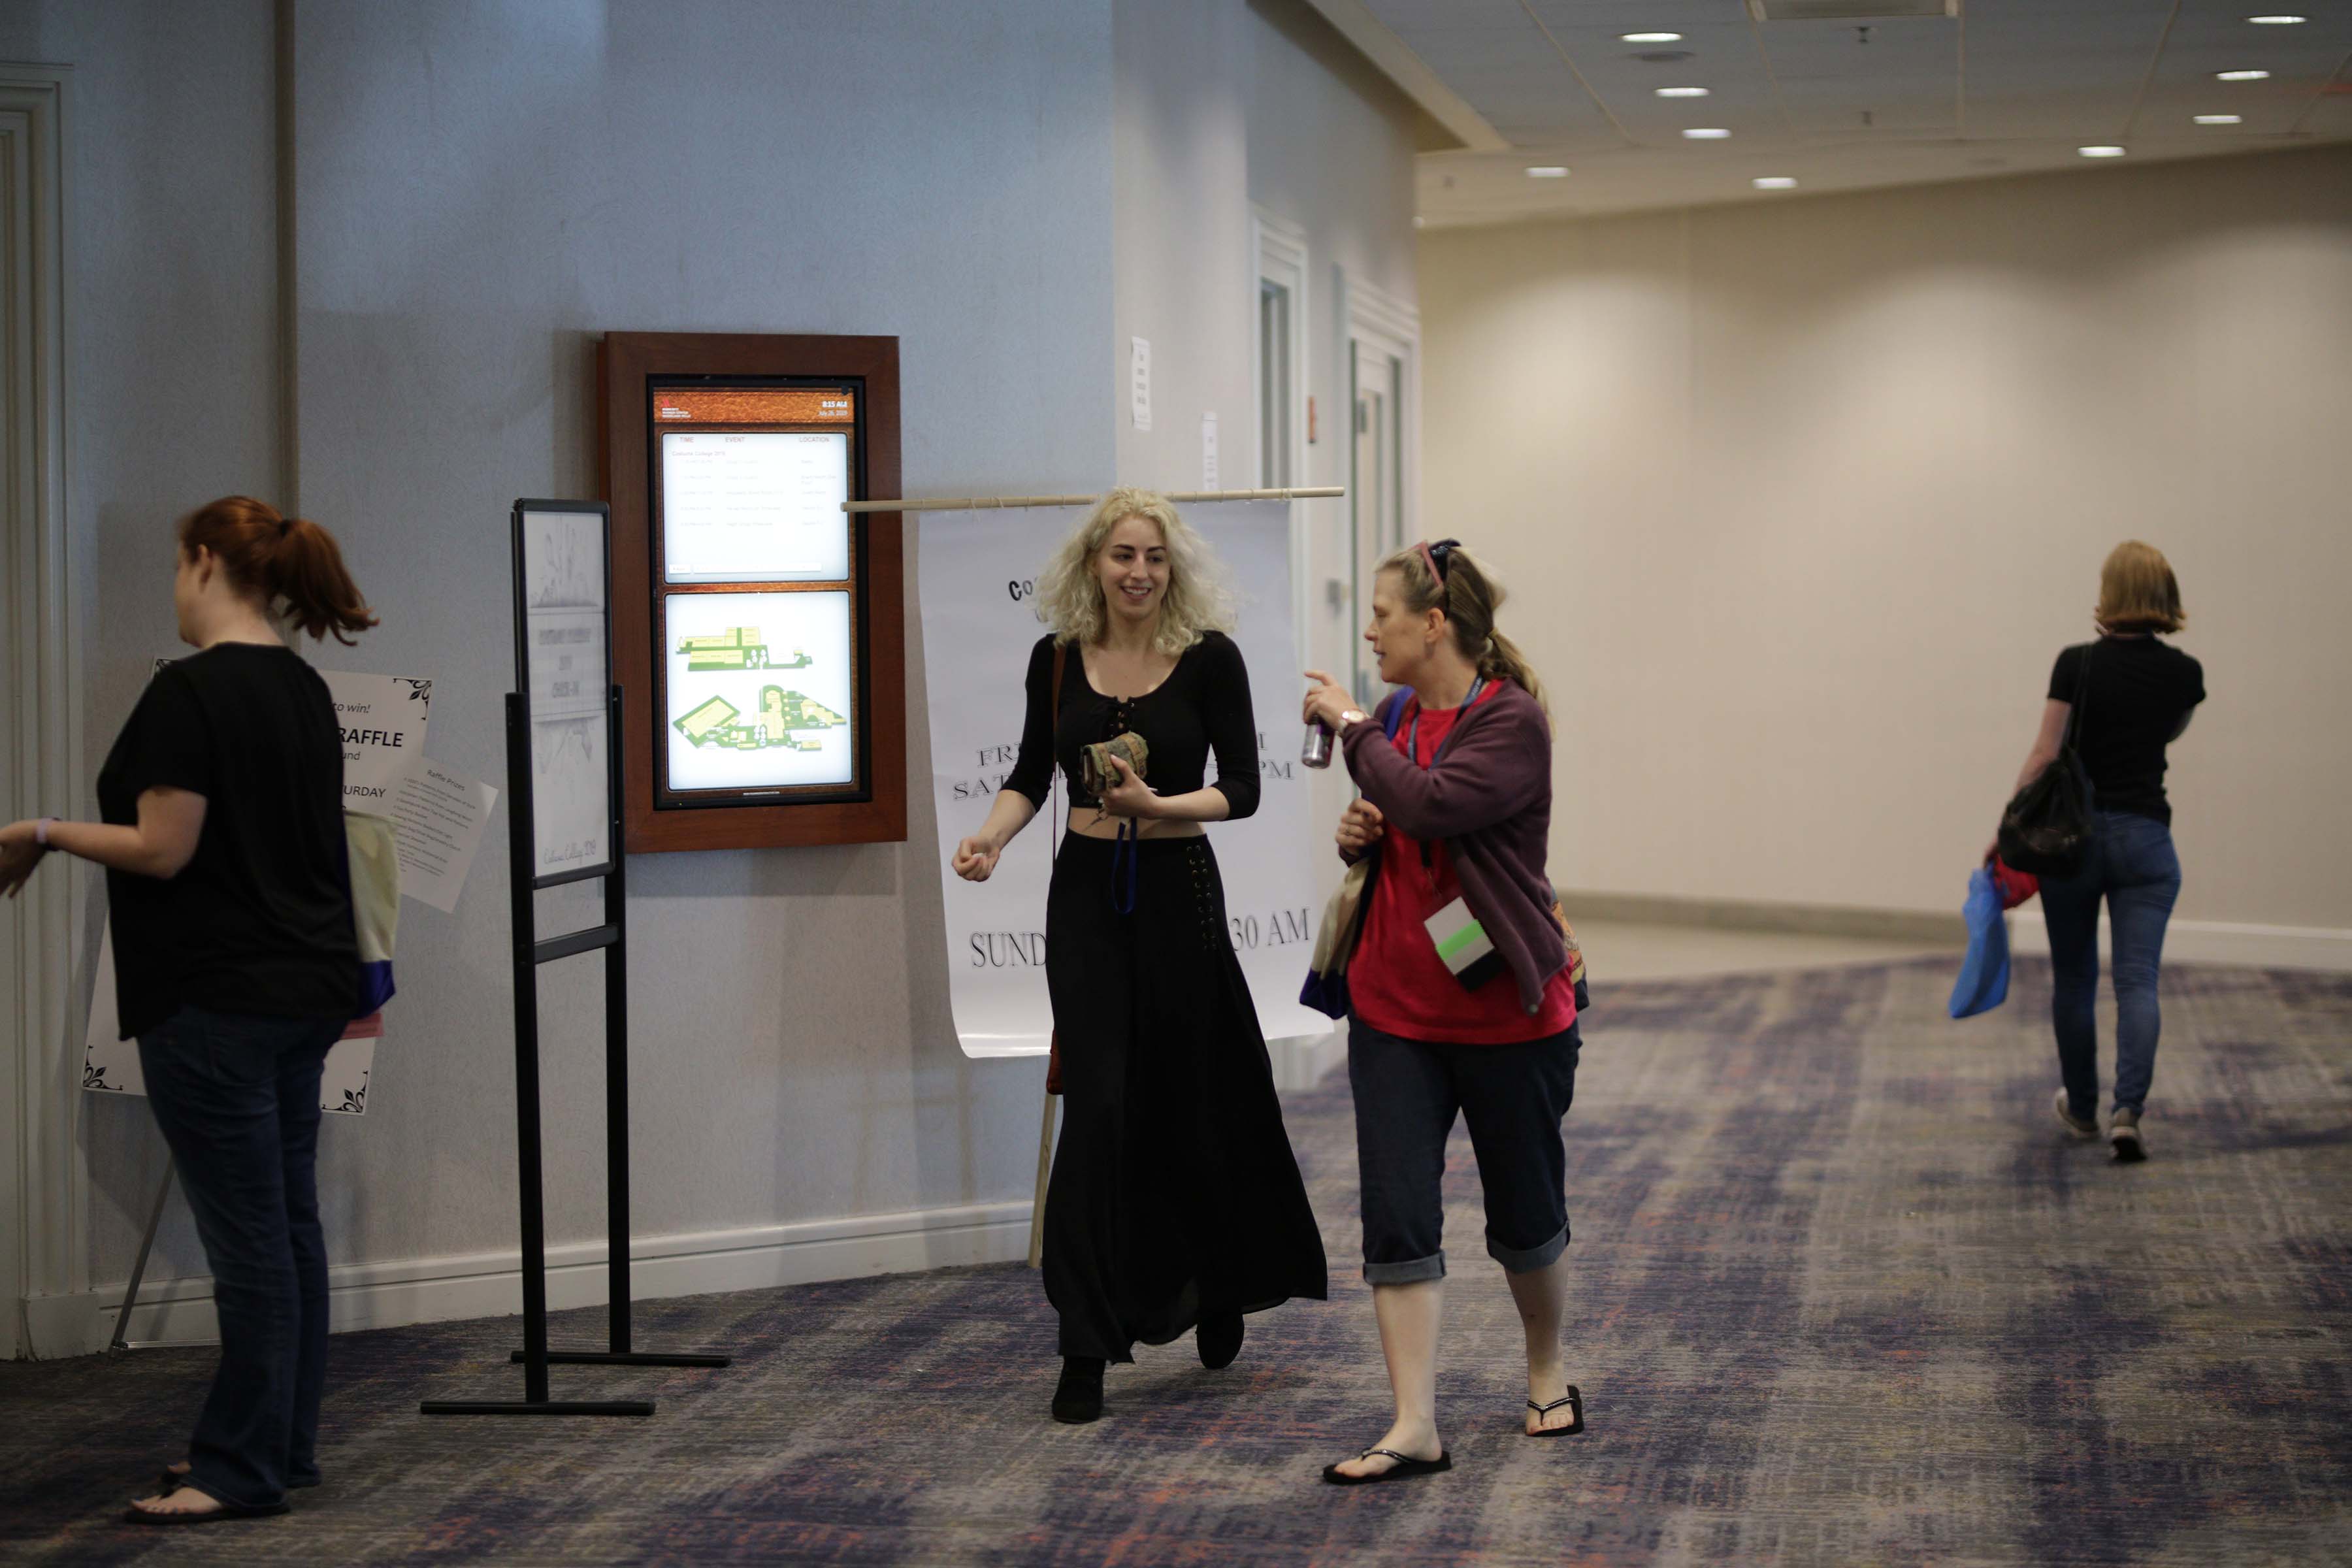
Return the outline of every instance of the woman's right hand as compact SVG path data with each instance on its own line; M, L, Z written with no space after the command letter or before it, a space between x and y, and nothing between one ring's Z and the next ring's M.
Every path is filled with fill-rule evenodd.
M961 839L952 857L951 865L957 875L967 880L984 881L991 876L1002 853L1003 847L992 843L982 836L976 835Z
M1349 802L1343 812L1336 835L1337 844L1343 857L1352 859L1360 856L1384 835L1383 816L1379 808L1367 800L1359 798Z
M26 819L0 829L0 893L12 900L26 883L47 851L37 842L36 823Z

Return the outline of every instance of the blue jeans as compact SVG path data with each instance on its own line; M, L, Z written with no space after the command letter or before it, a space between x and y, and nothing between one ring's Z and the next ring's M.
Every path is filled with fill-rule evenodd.
M2180 886L2181 871L2168 826L2153 818L2133 814L2101 812L2084 865L2069 878L2042 879L2041 887L2053 966L2053 1017L2062 1076L2074 1116L2094 1121L2098 1102L2095 1003L2099 970L2097 923L2101 898L2105 898L2109 914L2117 1023L2115 1108L2140 1111L2149 1089L2160 1028L2158 986L2159 963L2167 926Z
M1441 1279L1446 1271L1442 1238L1445 1145L1457 1115L1467 1122L1484 1194L1487 1253L1511 1273L1546 1268L1563 1255L1570 1238L1561 1122L1570 1105L1580 1049L1579 1025L1551 1037L1514 1044L1432 1044L1405 1039L1377 1030L1350 1015L1348 1062L1358 1142L1366 1281L1378 1286Z
M214 1277L222 1357L188 1451L194 1487L225 1502L250 1508L278 1505L289 1485L317 1484L316 1442L327 1342L327 1268L315 1179L322 1065L345 1023L220 1014L187 1006L138 1040L152 1109L171 1150Z

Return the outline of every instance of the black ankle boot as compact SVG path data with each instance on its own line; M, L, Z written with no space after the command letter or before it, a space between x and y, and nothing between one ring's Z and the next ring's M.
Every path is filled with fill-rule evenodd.
M1101 1358L1065 1357L1063 1369L1051 1407L1055 1421L1070 1424L1085 1424L1099 1419L1103 1409L1103 1381L1106 1363Z
M1237 1356L1244 1340L1244 1320L1239 1312L1203 1315L1196 1328L1196 1346L1202 1364L1211 1370L1222 1369L1231 1364Z

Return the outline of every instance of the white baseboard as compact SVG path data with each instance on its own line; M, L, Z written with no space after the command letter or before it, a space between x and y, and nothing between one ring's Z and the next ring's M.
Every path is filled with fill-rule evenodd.
M1966 944L1965 928L1958 907L1947 912L1696 899L1592 891L1564 891L1560 895L1574 919L1806 933ZM2164 957L2174 962L2352 972L2352 930L2175 919L2168 923ZM2042 912L2037 902L2012 912L2011 941L2015 951L2045 955L2049 949ZM2107 945L2105 917L2100 930L2103 952Z
M2352 930L2292 927L2175 919L2168 923L2163 952L2164 962L2352 972ZM2047 955L2049 945L2043 913L2037 905L2016 910L2011 917L2011 942L2014 952ZM2103 913L2098 931L2102 954L2111 952L2108 921Z
M635 1239L631 1247L634 1300L793 1285L870 1275L1024 1259L1028 1248L1030 1207L1026 1200ZM337 1331L520 1313L520 1256L515 1251L339 1266L331 1270L331 1325ZM77 1295L33 1298L25 1303L30 1355L51 1357L102 1352L112 1338L124 1286L120 1282ZM132 1344L216 1343L217 1329L209 1276L145 1282L125 1337ZM546 1284L551 1310L601 1305L607 1300L604 1245L592 1241L549 1248Z

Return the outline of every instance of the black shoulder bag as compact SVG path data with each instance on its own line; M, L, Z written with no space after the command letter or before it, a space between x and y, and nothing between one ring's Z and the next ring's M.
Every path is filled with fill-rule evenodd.
M2075 697L2057 756L2012 796L2004 810L1997 836L1998 856L2008 867L2042 877L2064 877L2081 868L2094 831L2095 793L2074 742L2082 733L2090 666L2096 644L2085 646Z

